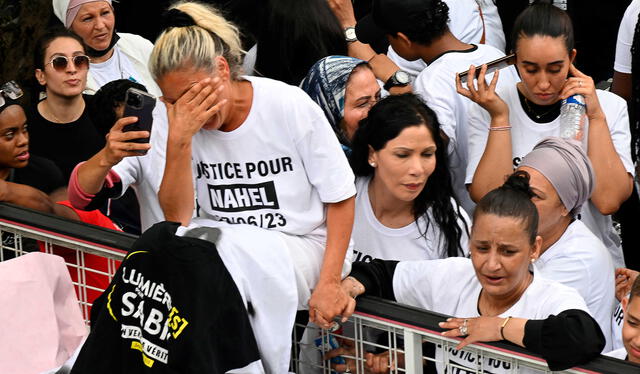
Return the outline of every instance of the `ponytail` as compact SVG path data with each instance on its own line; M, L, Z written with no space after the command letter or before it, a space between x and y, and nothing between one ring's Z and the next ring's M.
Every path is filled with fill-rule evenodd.
M530 177L528 173L524 171L517 171L509 176L504 184L485 195L478 203L474 212L474 222L480 214L490 214L502 217L512 217L522 221L526 231L529 234L530 244L534 243L536 239L539 217L536 206L530 199L536 196L530 186Z
M171 6L170 10L176 9L192 19L194 25L172 27L166 28L157 39L150 57L149 69L155 80L170 72L186 68L185 63L197 70L216 71L215 57L222 56L228 61L232 79L237 79L241 72L243 52L237 27L227 20L212 6L196 2L181 1Z

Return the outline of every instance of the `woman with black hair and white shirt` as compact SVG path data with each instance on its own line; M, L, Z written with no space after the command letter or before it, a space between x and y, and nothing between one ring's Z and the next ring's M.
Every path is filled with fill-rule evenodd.
M574 95L583 95L586 103L585 136L583 143L594 169L597 182L589 201L581 213L581 220L605 245L611 254L614 266L619 267L624 265L620 240L613 227L610 217L629 196L632 190L634 170L630 154L630 137L626 102L614 94L596 89L592 78L579 71L573 64L576 54L571 20L565 12L550 4L536 3L521 13L515 22L512 39L521 82L496 88L500 74L495 74L490 84L485 81L485 67L481 69L476 88L471 80L464 87L458 79L458 92L478 104L470 107L468 115L469 163L467 167L466 182L472 199L476 201L501 183L531 150L537 142L548 136L560 136L560 111L562 100ZM476 69L471 66L471 75Z
M465 256L468 251L468 229L470 221L466 213L455 199L448 166L448 156L444 142L440 135L440 125L434 112L429 108L414 94L391 95L374 105L355 133L350 161L356 177L356 215L352 237L355 247L354 260L368 262L373 259L404 260L436 259L457 256Z
M596 321L591 317L583 299L574 289L544 278L532 270L531 264L539 255L542 239L537 233L538 215L535 205L530 201L533 194L529 186L529 176L524 172L517 172L502 186L492 191L480 200L475 210L470 241L470 258L452 258L428 261L375 261L371 263L354 263L352 272L342 283L343 288L354 298L362 294L378 296L406 304L453 316L440 324L444 336L464 338L455 349L459 350L472 343L506 340L524 347L546 359L551 370L562 370L585 362L597 356L605 345L605 339ZM403 366L402 362L391 362L388 352L377 355L370 353L366 355L366 365L372 372L387 372L390 366ZM473 356L468 360L454 350L448 355L450 364L457 364L475 373L490 362L480 362ZM493 359L491 373L510 373L513 369L510 363ZM444 353L441 349L435 349L438 372L446 372L442 364ZM346 365L336 365L334 369L345 372L355 367L353 361L347 360ZM329 353L328 357L355 353L343 347Z

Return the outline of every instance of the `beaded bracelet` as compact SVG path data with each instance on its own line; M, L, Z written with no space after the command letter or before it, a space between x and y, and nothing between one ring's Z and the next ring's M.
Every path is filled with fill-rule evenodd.
M508 125L506 126L489 127L490 132L491 131L503 131L508 130L512 128L512 126Z
M505 327L509 321L512 317L510 316L508 316L501 325L500 328L500 332L502 339L502 340L506 340L503 333Z

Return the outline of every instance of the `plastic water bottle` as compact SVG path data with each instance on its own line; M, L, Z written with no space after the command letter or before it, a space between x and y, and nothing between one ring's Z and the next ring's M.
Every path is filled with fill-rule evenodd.
M334 335L334 334L341 335L343 334L342 326L335 321L334 324L325 332L321 333L321 336L315 339L315 345L320 349L323 354L331 350L339 348L340 344ZM329 361L334 364L339 364L343 365L346 363L345 359L341 356L336 356ZM331 373L338 373L332 370Z
M574 139L580 141L582 141L584 137L584 129L586 114L586 106L584 98L582 95L574 95L563 100L560 112L559 122L560 120L560 137L567 139Z

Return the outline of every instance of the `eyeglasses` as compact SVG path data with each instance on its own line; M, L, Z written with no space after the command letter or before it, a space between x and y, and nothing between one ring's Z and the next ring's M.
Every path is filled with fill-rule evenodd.
M10 81L0 86L0 108L4 107L7 102L5 98L13 100L16 100L23 96L23 92L22 90L15 81Z
M67 68L69 62L69 58L65 56L57 56L53 57L51 61L44 65L52 64L53 68L57 71L61 71ZM88 69L90 60L88 56L84 55L76 55L71 58L76 68L81 69Z

